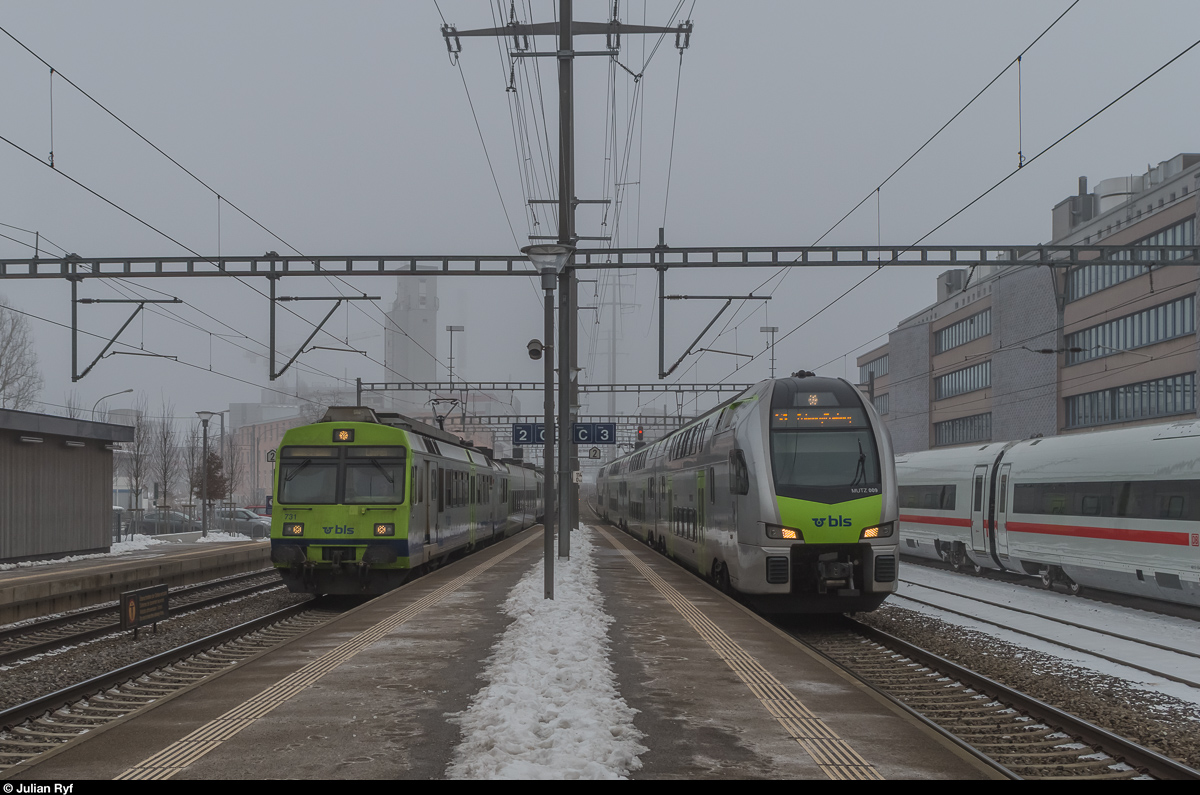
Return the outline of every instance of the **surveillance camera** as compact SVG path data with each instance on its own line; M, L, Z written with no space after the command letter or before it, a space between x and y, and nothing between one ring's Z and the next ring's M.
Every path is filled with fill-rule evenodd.
M528 354L531 359L538 360L542 357L544 345L536 339L532 339L527 345Z

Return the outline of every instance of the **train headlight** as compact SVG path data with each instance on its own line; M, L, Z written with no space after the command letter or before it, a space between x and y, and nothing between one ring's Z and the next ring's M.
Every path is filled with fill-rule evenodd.
M354 440L354 429L335 429L333 432L333 442L338 443L352 443Z
M374 536L378 537L395 536L395 525L390 523L376 523L374 526Z
M302 536L304 527L303 523L283 523L282 534L285 537L295 537Z
M767 538L789 540L803 540L803 535L800 530L771 524L765 524Z
M894 522L888 522L863 529L860 535L860 539L870 539L891 537L894 531Z

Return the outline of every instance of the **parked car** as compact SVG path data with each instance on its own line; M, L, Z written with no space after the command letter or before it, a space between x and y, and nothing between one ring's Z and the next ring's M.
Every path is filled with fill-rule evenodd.
M228 532L240 533L253 538L265 538L270 536L271 521L270 517L263 517L246 508L217 508L213 514L213 524L216 529Z
M196 532L201 530L201 523L179 512L166 510L155 510L146 512L139 517L132 518L128 523L126 528L128 533L150 534Z

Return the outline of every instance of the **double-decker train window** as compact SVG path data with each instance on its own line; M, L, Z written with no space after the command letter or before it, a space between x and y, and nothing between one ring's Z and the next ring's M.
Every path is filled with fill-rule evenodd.
M748 469L743 451L739 449L731 451L729 455L730 465L730 490L733 495L747 495L749 491L749 482Z

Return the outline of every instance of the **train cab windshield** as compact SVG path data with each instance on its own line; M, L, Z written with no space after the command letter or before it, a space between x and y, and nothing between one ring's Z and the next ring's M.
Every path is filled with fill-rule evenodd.
M776 383L771 405L771 455L777 495L825 502L878 493L881 489L881 469L874 437L867 414L857 393L844 383L831 379L787 379Z
M288 446L281 449L279 481L279 504L401 504L405 497L406 448L397 446L315 447Z

